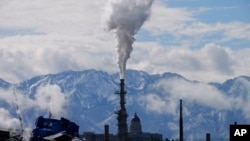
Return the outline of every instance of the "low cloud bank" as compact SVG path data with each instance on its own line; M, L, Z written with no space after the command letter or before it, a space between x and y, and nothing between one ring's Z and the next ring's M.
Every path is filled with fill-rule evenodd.
M223 92L219 90L214 86L204 83L192 82L177 78L174 78L170 80L163 80L154 85L153 87L164 92L160 94L152 93L140 97L140 100L147 110L151 111L155 111L156 113L163 114L170 114L175 115L178 113L179 103L178 104L179 99L183 99L187 103L196 103L219 111L222 110L242 110L245 116L245 118L250 119L250 90L250 82L243 78L238 79L242 85L242 87L248 89L243 93L236 96L229 94ZM235 87L237 86L234 86L231 88Z
M40 116L48 116L50 113L53 118L61 118L59 117L67 115L66 106L68 103L66 96L66 94L62 93L60 87L57 85L46 85L38 87L38 88L34 96L34 98L29 97L26 95L22 93L17 91L13 91L13 89L5 90L1 89L0 92L1 93L0 97L0 101L6 102L11 108L16 110L16 112L12 112L12 114L6 109L0 107L0 128L15 129L19 129L21 128L19 119L18 115L19 116L23 117L23 119L27 119L28 117L27 113L31 111L33 111L35 115ZM31 124L34 125L34 123ZM45 114L47 115L42 115ZM30 126L32 125L27 125Z

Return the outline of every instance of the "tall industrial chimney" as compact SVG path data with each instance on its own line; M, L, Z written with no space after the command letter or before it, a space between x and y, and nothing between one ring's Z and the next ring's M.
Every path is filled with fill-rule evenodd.
M114 94L119 94L120 98L120 109L115 113L119 116L117 116L118 124L118 135L119 141L128 141L127 138L128 140L128 135L127 118L128 116L126 111L125 104L126 103L125 100L125 96L126 92L124 86L125 88L124 79L120 79L120 91L119 91Z
M182 110L182 99L180 99L180 115L179 128L180 128L179 131L179 135L180 141L183 141L183 123Z

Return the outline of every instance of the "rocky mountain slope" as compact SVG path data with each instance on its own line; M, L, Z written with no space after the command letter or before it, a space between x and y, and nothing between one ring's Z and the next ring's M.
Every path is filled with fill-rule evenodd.
M229 138L229 125L235 122L246 124L250 122L250 77L242 76L228 80L223 83L203 83L196 81L188 80L180 75L168 72L163 74L152 75L142 71L132 70L127 70L125 82L127 93L126 98L127 102L126 107L129 115L128 120L128 126L135 112L140 117L143 131L146 132L160 133L169 138L178 138L179 104L179 99L183 99L184 127L184 138L188 140L200 140L205 139L205 133L211 133L211 139L225 139ZM37 117L41 115L47 118L50 111L55 119L63 116L78 124L81 132L88 131L99 133L103 132L103 127L105 123L110 125L110 132L115 134L117 129L117 122L115 112L119 107L119 97L113 93L119 89L119 74L109 74L102 71L92 70L86 70L82 71L68 71L56 74L52 74L37 76L17 84L11 84L0 78L0 119L5 119L6 121L0 121L0 128L19 128L18 116L21 115L25 128L33 128Z

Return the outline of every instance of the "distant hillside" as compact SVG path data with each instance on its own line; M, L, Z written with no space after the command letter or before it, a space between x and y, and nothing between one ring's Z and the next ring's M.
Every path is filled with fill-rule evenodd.
M198 140L205 139L205 134L209 132L212 138L228 138L229 125L236 121L239 123L250 123L250 88L250 77L246 76L239 77L228 80L221 84L217 83L211 83L207 84L195 81L188 80L180 75L168 72L163 74L152 75L142 71L132 70L127 70L125 82L127 93L126 97L127 101L128 123L130 126L130 121L136 111L142 122L142 130L146 132L151 132L162 133L164 137L173 138L178 138L179 103L179 99L183 99L184 113L184 138L188 140ZM111 132L116 134L117 126L116 128L117 121L114 111L118 110L119 98L113 92L119 89L119 73L111 74L102 71L92 70L86 70L84 71L68 71L56 74L52 74L37 76L17 84L10 84L0 78L0 108L0 112L5 112L5 115L12 121L6 120L5 122L10 122L9 127L18 126L16 110L16 102L19 106L25 127L33 128L35 123L36 118L40 115L47 117L51 110L55 118L63 116L73 121L79 125L81 132L86 131L91 131L99 133L103 132L103 128L104 124L110 124ZM17 102L15 101L13 91L8 88L16 88ZM0 128L4 125L3 121L0 121Z

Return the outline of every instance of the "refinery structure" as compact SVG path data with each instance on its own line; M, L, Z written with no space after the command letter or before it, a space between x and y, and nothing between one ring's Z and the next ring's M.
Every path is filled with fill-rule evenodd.
M120 109L114 112L117 116L117 134L113 134L109 133L109 125L104 125L104 133L98 134L91 132L85 132L82 134L79 133L79 126L75 123L65 118L57 119L52 119L51 117L45 118L41 116L37 118L35 123L35 127L32 131L32 137L28 140L33 141L51 141L55 140L62 141L78 140L93 141L153 141L163 141L162 134L154 133L143 132L141 122L139 116L135 113L133 118L130 123L129 130L128 129L127 119L128 117L125 104L126 104L125 95L126 95L125 84L125 80L120 78L120 90L115 92L119 97L120 101L119 100ZM23 138L24 130L16 131L0 130L0 141L28 141Z
M107 124L103 125L103 133L98 133L86 131L82 132L84 133L79 133L79 125L70 120L63 117L59 119L54 119L50 117L46 118L41 116L37 118L36 122L34 122L35 128L31 132L31 138L24 138L24 136L28 132L24 130L6 130L0 129L0 141L184 141L184 128L182 106L182 100L179 101L179 136L174 139L164 138L161 133L152 133L143 131L143 126L141 123L141 119L135 110L135 112L130 122L127 121L128 117L128 114L126 110L126 98L125 79L120 79L120 90L115 92L119 97L119 101L116 103L120 105L119 110L113 112L117 115L117 125L110 125ZM117 126L117 133L109 133L109 127ZM210 141L210 135L208 132L206 135L206 141ZM84 129L84 125L82 128Z
M23 134L25 134L25 130L17 131L0 130L0 140L3 141L72 141L70 140L78 141L76 140L83 141L137 141L168 141L168 139L163 139L163 135L159 133L155 133L143 132L140 118L135 111L134 116L130 122L130 124L128 127L127 121L128 115L126 109L126 101L125 94L126 96L125 84L125 80L120 78L120 90L115 92L119 97L120 101L119 102L119 110L114 112L117 116L117 133L115 134L109 133L109 125L104 125L104 133L99 133L89 132L79 133L79 126L75 123L65 118L61 117L61 119L53 119L50 117L46 118L41 116L37 118L35 123L35 127L32 131L32 136L28 140L23 138ZM182 123L182 115L180 115L180 123ZM116 126L115 124L110 126ZM182 128L182 124L180 127ZM182 112L179 113L182 114ZM182 135L183 137L183 132Z
M126 101L125 96L126 92L125 87L125 81L124 79L120 79L120 90L115 92L115 94L118 94L120 98L119 104L120 104L119 110L114 113L117 114L117 133L116 135L112 134L109 133L109 125L105 125L104 128L104 133L102 134L98 134L91 132L84 132L83 137L88 141L162 141L164 140L162 134L156 133L152 133L144 132L142 131L142 127L140 119L136 113L134 115L130 123L129 131L127 121L128 115L126 111L126 105L125 107Z

